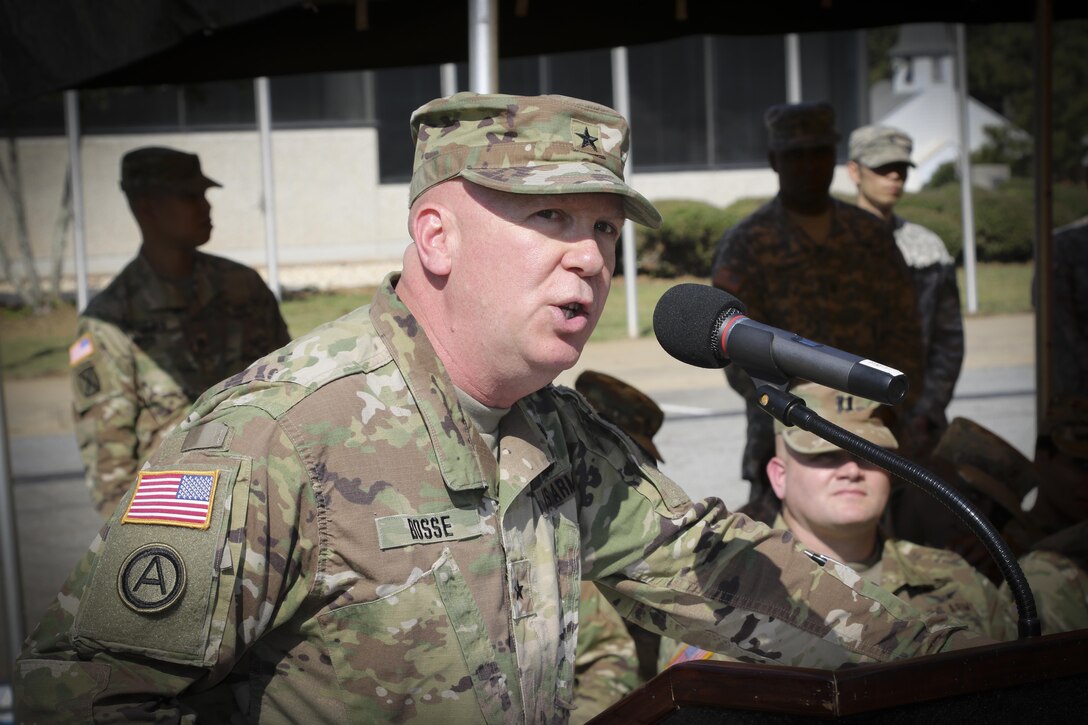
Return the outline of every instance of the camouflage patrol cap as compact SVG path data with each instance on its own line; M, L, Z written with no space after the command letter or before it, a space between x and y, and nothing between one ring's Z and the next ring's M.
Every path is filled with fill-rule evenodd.
M211 187L222 187L219 183L205 176L202 172L198 155L164 147L143 147L128 152L121 159L121 188L125 193L158 192L185 194L201 193Z
M1026 456L1002 438L973 420L956 416L942 435L932 455L936 462L944 462L958 468L972 466L1007 484L1011 488L1015 501L1020 501L1038 482L1033 464Z
M651 439L661 427L664 417L663 411L653 400L636 388L612 376L588 369L580 374L575 383L575 387L601 416L621 429L658 461L664 460Z
M892 163L904 163L914 166L911 157L913 146L912 138L901 130L886 126L868 125L854 130L849 137L849 159L873 169Z
M812 383L801 383L789 391L802 399L807 407L824 419L876 445L895 450L898 446L896 439L882 418L882 406L874 401ZM792 451L804 454L813 454L837 451L838 447L812 433L796 427L787 427L777 420L774 425L776 434L780 434L786 444Z
M836 145L840 137L835 128L835 113L833 108L828 102L805 102L796 104L784 104L772 106L765 111L764 119L769 135L768 141L770 150L779 151L808 148L816 148Z
M426 103L412 114L411 123L415 152L409 204L432 185L457 177L500 191L528 194L550 194L604 192L622 195L627 218L654 229L661 225L661 215L648 200L624 182L623 171L629 146L629 131L624 117L606 106L560 95L529 96L460 93Z

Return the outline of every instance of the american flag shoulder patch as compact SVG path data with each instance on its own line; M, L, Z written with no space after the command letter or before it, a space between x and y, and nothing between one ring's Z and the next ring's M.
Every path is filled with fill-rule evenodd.
M73 367L92 355L95 351L94 343L91 334L88 333L83 335L74 343L69 348L69 364Z
M121 520L123 524L156 524L205 529L210 525L211 509L219 471L156 471L147 470L139 472L136 488Z

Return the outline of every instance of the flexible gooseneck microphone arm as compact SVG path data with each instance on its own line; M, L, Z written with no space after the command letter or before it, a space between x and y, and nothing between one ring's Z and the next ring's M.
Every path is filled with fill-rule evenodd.
M805 405L802 399L768 384L761 384L757 381L757 404L766 412L787 426L795 426L815 434L841 448L888 471L927 492L953 512L982 542L1009 584L1018 612L1018 632L1020 638L1040 636L1041 628L1032 592L1015 557L994 526L973 507L959 492L935 475L918 465L837 426L822 418Z

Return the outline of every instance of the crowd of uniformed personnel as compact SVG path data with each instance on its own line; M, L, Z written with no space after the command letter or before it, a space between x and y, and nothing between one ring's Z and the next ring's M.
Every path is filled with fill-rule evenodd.
M167 148L138 148L121 159L121 185L142 234L139 254L83 312L70 356L78 435L93 503L108 523L26 645L14 675L19 720L149 720L166 717L395 721L586 722L654 674L659 664L706 657L827 667L929 653L1015 637L1015 606L960 531L915 525L929 504L893 487L885 473L804 432L783 428L756 408L749 375L732 365L726 376L748 403L748 438L740 473L753 485L750 504L734 515L713 499L693 503L654 466L662 458L652 439L665 417L648 395L604 373L586 372L571 391L550 385L557 373L574 365L604 306L624 218L655 227L661 218L651 203L622 181L629 138L625 120L610 109L575 98L460 94L422 106L411 117L416 148L404 269L385 280L373 303L291 342L275 299L254 270L198 251L212 234L207 178L196 156ZM945 418L965 349L954 263L939 236L893 214L911 166L911 139L897 128L865 127L850 134L848 171L859 189L855 207L829 195L838 135L828 103L768 108L769 162L781 181L777 197L724 234L716 251L711 282L743 299L751 317L907 371L914 393L895 410L811 384L793 388L815 411L874 443L935 466L984 507L1022 557L1047 632L1088 627L1088 412L1082 404L1056 405L1033 462L1019 459L1012 479L1007 450L977 423ZM1031 511L1020 506L1029 489L1037 493Z

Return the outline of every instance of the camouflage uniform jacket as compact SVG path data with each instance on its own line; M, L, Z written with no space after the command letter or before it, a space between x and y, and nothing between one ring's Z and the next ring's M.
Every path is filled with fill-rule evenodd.
M571 715L571 724L585 723L634 690L639 684L638 660L635 642L623 620L593 583L582 582L579 608L579 625L575 664L575 707Z
M947 550L921 546L908 541L885 539L879 561L864 568L855 566L859 574L867 578L871 575L879 578L879 586L920 611L949 617L965 625L972 631L1000 641L1016 639L1017 633L1015 610L1009 597L956 553ZM734 661L739 658L726 655L716 655L700 649L674 643L669 647L663 647L661 667L695 659L710 659ZM775 528L787 528L785 520L779 515L774 524Z
M901 253L913 276L921 322L921 331L924 348L924 379L917 409L938 431L947 427L946 409L952 398L964 356L964 332L956 270L954 261L940 237L927 228L894 216L892 223L895 239Z
M1088 521L1084 521L1049 536L1033 545L1032 550L1017 560L1031 588L1044 635L1088 628ZM1006 581L1001 587L1003 593L1008 594L1010 590Z
M886 225L873 215L838 199L831 199L832 226L826 242L817 244L791 219L778 196L727 231L717 245L712 267L712 284L740 298L752 319L794 332L812 340L897 368L908 376L911 388L900 409L909 410L923 387L922 330L916 311L916 296L910 273ZM745 480L760 481L764 464L773 454L773 419L756 406L754 388L747 373L736 366L729 366L725 370L731 386L746 399L748 434L742 467Z
M90 304L79 319L78 338L71 351L77 437L93 502L102 515L107 518L133 480L137 470L200 394L221 380L244 369L250 363L290 340L275 297L254 270L230 260L197 252L190 286L160 278L142 256L137 256Z
M1054 337L1051 352L1051 379L1052 393L1088 398L1088 217L1056 230L1053 238L1052 273L1052 288Z
M27 642L14 679L20 722L58 717L69 720L204 717L216 722L565 722L572 703L581 579L595 581L623 617L647 628L766 661L818 666L913 656L967 644L970 634L919 614L835 562L820 565L798 551L790 535L729 513L717 498L693 504L620 430L605 422L572 390L548 386L516 403L499 427L499 462L465 416L446 372L418 322L395 295L393 275L370 304L313 331L207 392L149 462L131 496L145 483L175 471L204 480L210 518L206 528L123 522L124 501ZM791 629L805 632L798 647L783 650L775 641Z

